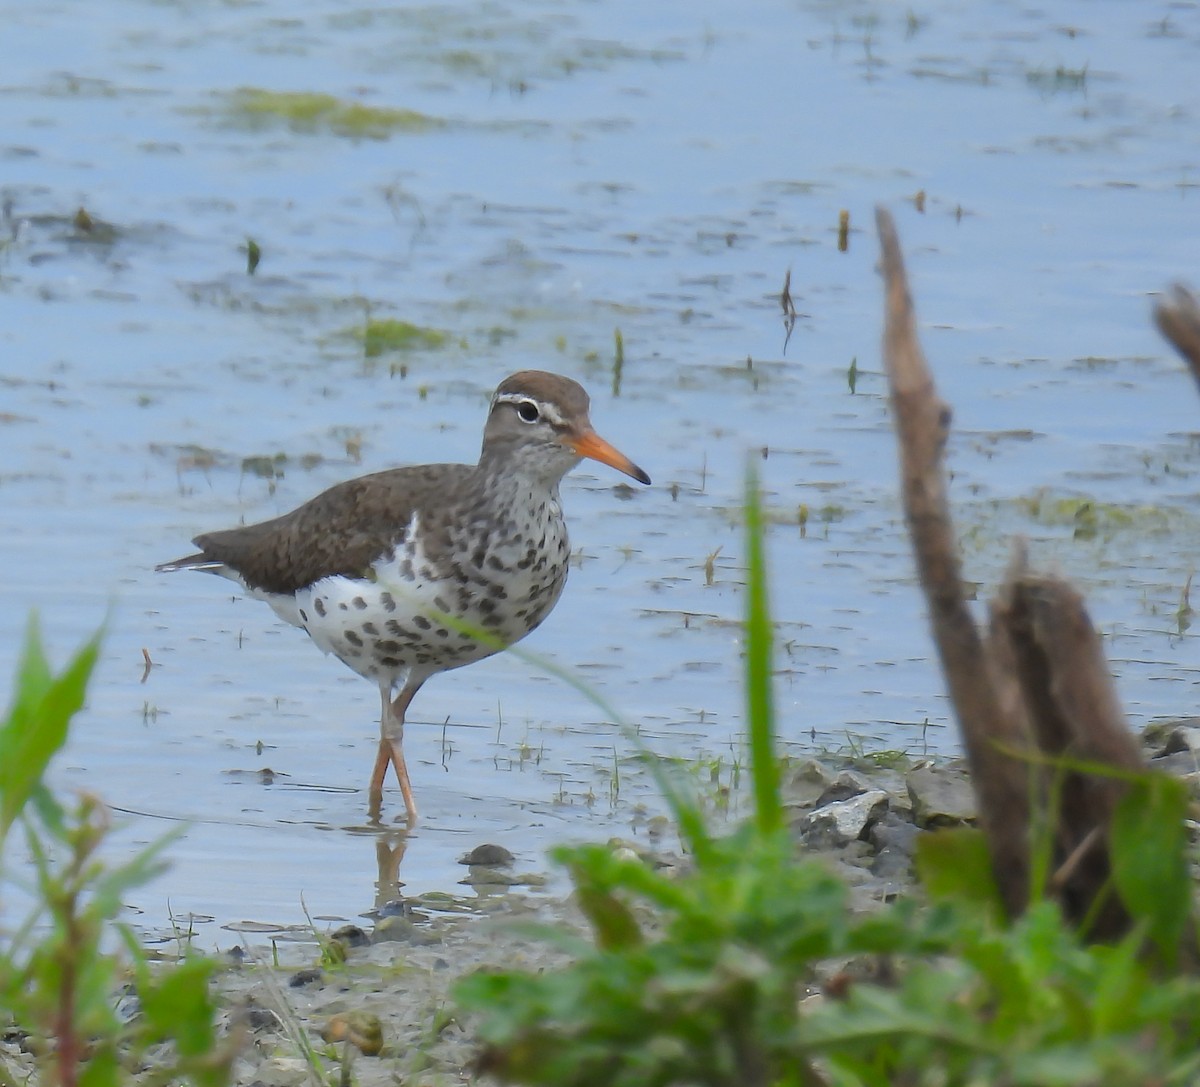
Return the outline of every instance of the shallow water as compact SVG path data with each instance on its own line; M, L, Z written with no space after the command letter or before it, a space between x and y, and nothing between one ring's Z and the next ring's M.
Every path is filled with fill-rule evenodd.
M1153 293L1195 272L1200 197L1200 8L1103 3L954 5L800 4L465 3L414 7L114 2L1 4L7 49L0 101L3 218L0 257L0 523L4 562L0 675L11 675L26 614L36 606L57 658L109 617L102 664L56 779L101 792L124 816L122 842L142 842L186 821L171 873L131 901L151 927L174 913L278 923L361 913L375 898L377 836L361 831L377 726L375 691L218 579L152 574L197 532L277 515L344 477L410 461L473 460L489 392L505 373L530 366L568 372L591 388L597 429L651 472L654 488L632 491L603 466L583 464L563 488L577 559L563 602L524 647L591 685L658 751L681 758L709 796L740 757L741 496L747 453L756 455L769 502L781 739L792 752L847 745L952 752L957 742L931 652L896 499L894 458L878 358L880 303L871 209L883 201L898 215L927 351L957 421L949 464L969 574L987 591L1002 571L1013 531L1031 536L1035 560L1069 572L1087 591L1134 724L1193 708L1196 644L1176 621L1181 591L1194 566L1197 397L1148 319ZM485 839L507 844L527 871L559 840L641 835L660 804L629 743L596 705L528 660L507 655L431 681L414 704L406 745L424 817L400 868L407 891L453 889L459 853ZM241 86L316 93L428 114L438 124L380 139L243 123L229 96ZM353 333L370 313L450 332L448 347L367 359ZM786 346L779 297L787 271L799 317ZM1077 533L1077 497L1103 510L1094 532ZM615 331L625 344L619 396L613 395ZM848 251L837 248L839 210L851 213ZM246 238L264 253L255 276L246 275ZM73 220L80 206L103 225L84 232Z

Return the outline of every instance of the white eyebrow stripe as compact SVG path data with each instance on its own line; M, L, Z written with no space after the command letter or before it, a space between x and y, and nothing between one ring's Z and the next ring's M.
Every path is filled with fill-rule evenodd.
M566 425L562 416L555 405L548 401L540 401L530 395L521 393L497 393L493 400L493 405L500 403L511 403L515 404L532 403L538 408L540 414L550 421L552 425L562 427Z

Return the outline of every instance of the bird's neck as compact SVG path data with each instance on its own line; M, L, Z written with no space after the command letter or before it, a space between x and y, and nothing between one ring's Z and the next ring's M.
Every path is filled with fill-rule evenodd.
M498 494L544 494L557 500L560 481L579 459L569 455L548 460L541 450L526 447L502 448L484 448L476 469L488 489Z

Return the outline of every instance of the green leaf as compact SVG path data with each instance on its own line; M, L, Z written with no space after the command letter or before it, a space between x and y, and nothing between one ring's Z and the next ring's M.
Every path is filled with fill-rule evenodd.
M215 1010L209 990L209 979L215 968L212 961L197 957L186 960L161 973L147 985L148 975L143 977L137 991L145 1019L146 1041L173 1039L181 1057L203 1056L212 1050L216 1043L214 1023Z
M986 840L982 832L974 828L962 827L942 829L922 835L917 841L916 868L920 879L933 900L948 900L982 906L995 917L1003 917L1003 905L995 879Z
M0 729L0 842L40 783L50 759L65 743L70 720L84 704L87 683L98 657L101 632L97 632L80 650L59 676L52 676L42 647L36 615L31 614L15 685L16 694L6 722Z
M747 565L746 615L746 698L756 823L760 832L765 835L773 833L783 823L783 811L780 793L780 770L775 755L775 731L772 684L772 628L767 598L764 546L764 525L757 474L752 458L747 464L745 530Z
M1111 829L1110 842L1114 881L1122 901L1133 917L1147 922L1150 936L1166 960L1173 961L1188 917L1191 899L1191 886L1186 859L1187 835L1185 824L1188 802L1186 787L1182 781L1164 774L1149 773L1132 782L1117 805Z

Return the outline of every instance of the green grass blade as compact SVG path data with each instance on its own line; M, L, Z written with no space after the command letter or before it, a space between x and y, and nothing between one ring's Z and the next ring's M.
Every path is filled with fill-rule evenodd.
M775 752L775 729L772 684L772 626L768 607L766 562L764 552L764 527L758 478L753 459L748 462L746 477L745 524L747 579L745 631L746 635L745 669L747 714L756 826L762 835L772 834L782 825L783 811L780 796L780 774Z

